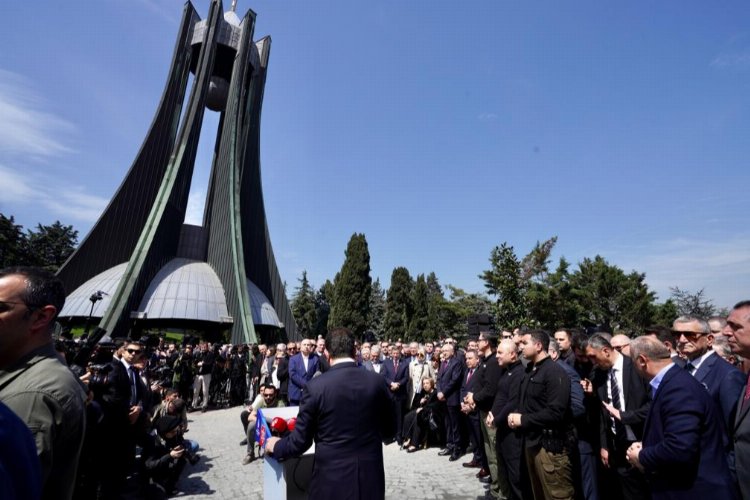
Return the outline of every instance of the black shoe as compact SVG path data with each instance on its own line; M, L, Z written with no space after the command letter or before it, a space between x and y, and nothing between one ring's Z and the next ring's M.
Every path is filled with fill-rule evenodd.
M459 458L460 460L461 455L458 454L458 453L454 453L450 455L449 461L457 461Z
M479 478L480 483L491 484L492 480L490 475L487 476L482 478Z
M246 465L250 463L255 460L255 456L251 454L249 454L243 459L242 464L245 465Z
M248 440L247 439L243 439L239 444L241 446L246 446L248 444Z
M438 453L439 456L445 456L450 455L452 454L452 450L448 449L449 448L445 448L441 450Z

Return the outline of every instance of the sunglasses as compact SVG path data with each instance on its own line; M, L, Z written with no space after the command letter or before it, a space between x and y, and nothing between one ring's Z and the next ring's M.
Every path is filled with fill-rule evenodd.
M672 332L675 337L675 338L679 339L680 336L684 336L687 340L692 342L696 340L702 336L706 334L703 333L695 332L674 331Z
M126 349L127 352L131 354L139 354L143 351L140 349Z

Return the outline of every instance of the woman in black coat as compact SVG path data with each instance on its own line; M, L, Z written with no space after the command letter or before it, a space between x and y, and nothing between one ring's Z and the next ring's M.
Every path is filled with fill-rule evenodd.
M410 453L415 452L427 436L430 431L435 432L439 432L443 417L442 413L443 403L438 400L434 379L425 376L422 380L423 397L419 401L419 407L411 411L405 416L404 423L404 437L405 443L408 439L408 446L407 451Z

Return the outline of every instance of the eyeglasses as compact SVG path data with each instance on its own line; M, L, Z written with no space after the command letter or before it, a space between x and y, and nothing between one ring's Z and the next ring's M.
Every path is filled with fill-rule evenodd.
M700 338L701 336L705 335L704 333L696 332L674 331L672 331L673 334L678 340L680 336L684 336L688 341L693 342Z
M612 346L616 351L621 352L624 348L629 346L629 344L623 344L625 345Z
M131 354L140 354L142 351L142 349L133 349L128 348L126 351Z

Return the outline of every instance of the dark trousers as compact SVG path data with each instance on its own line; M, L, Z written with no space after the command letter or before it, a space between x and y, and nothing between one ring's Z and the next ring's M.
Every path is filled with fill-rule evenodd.
M483 468L488 469L487 459L484 448L479 417L479 412L475 411L466 415L465 421L469 440L474 449L473 456L473 461L481 463Z
M609 460L610 470L605 472L605 477L609 471L607 483L610 487L610 491L606 498L612 498L616 500L648 500L651 498L649 486L644 475L638 470L630 465L627 461L625 454L627 449L633 442L627 441L622 441L611 445L611 450L609 454ZM603 493L602 497L606 497Z
M502 432L498 431L496 435L498 454L498 467L504 468L509 488L508 498L514 500L522 500L524 497L523 493L524 489L521 470L521 462L525 459L523 455L523 439L517 431L510 431L506 429Z
M396 435L398 443L402 442L403 428L405 398L394 397L393 402L394 416L396 424Z
M460 406L453 406L449 405L445 416L446 438L446 447L457 453L461 448L461 437L459 424L461 415Z

